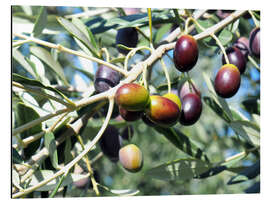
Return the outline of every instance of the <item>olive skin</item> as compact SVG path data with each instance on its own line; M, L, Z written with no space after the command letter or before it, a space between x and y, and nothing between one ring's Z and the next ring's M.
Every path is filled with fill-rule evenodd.
M234 44L234 46L240 50L245 57L246 58L248 57L249 51L249 42L248 38L244 37L240 37Z
M193 93L189 93L185 95L182 100L182 106L181 115L179 121L181 124L187 126L192 125L198 121L200 117L202 110L202 103L200 98L197 94Z
M260 28L254 28L251 32L249 38L249 47L250 51L254 56L259 57L260 57Z
M106 91L120 83L121 76L118 71L116 71L106 66L102 65L100 65L95 75L94 84L95 90L99 93Z
M109 158L112 162L116 162L119 160L118 153L121 147L121 143L119 138L120 134L117 128L113 127L115 126L108 125L100 139L99 142L100 147L105 156Z
M144 113L141 118L143 122L147 125L151 127L155 127L157 125L149 119L145 113Z
M172 101L169 99L168 98L156 95L152 95L151 97L150 95L150 104L149 106L146 110L146 114L149 119L154 123L163 127L170 127L174 125L177 121L179 118L180 114L180 110L177 104Z
M143 112L141 111L129 111L123 108L119 107L119 112L122 118L126 121L130 122L135 121L141 118Z
M138 33L136 29L132 27L131 28L127 27L128 28L123 28L118 30L117 32L116 39L116 45L121 44L127 47L133 48L136 47L136 46L138 42ZM129 50L124 49L117 46L117 50L121 53L125 55L128 54Z
M119 152L119 160L122 165L127 171L132 172L136 172L140 171L143 165L143 155L141 151L137 146L133 144L129 144L121 148Z
M115 95L115 100L118 106L125 109L129 111L140 111L144 110L149 103L149 93L143 86L133 83L127 83L129 84L125 84L118 88Z
M239 70L241 75L242 74L243 74L246 68L246 59L245 57L239 49L234 46L233 46L226 49L226 53L228 57L229 63L232 64L234 64ZM225 58L223 54L222 59L223 66L225 64L226 64Z
M162 96L165 97L169 99L178 105L180 112L181 110L181 102L179 98L176 94L172 93L168 93Z
M189 93L194 93L198 95L200 97L201 97L201 93L195 85L194 82L190 83L187 81L179 88L178 95L179 95L181 100L183 99L183 97Z
M192 69L195 65L198 59L198 54L199 56L197 41L190 35L182 35L177 41L174 49L173 56L174 63L176 68L181 72L186 72Z
M221 67L216 76L215 79L214 85L216 93L221 97L225 98L229 98L235 95L237 92L240 86L241 79L239 70L238 69L235 65L231 64L226 64Z

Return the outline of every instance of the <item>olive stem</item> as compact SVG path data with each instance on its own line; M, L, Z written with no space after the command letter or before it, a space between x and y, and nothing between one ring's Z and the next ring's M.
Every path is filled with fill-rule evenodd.
M248 58L250 62L254 65L256 69L260 71L260 67L259 66L253 58L249 55L248 54Z
M214 33L213 31L213 33L209 33L210 36L214 39L215 39L216 42L220 48L223 53L226 63L228 64L230 63L225 49L224 47L218 38ZM207 30L206 29L198 23L198 21L193 18L189 18L203 31Z
M168 70L163 59L161 57L160 61L162 66L163 71L164 71L167 82L168 88L168 93L172 92L171 91L171 84L170 77L168 71Z
M106 61L109 62L110 60L110 56L108 51L107 48L103 47L102 49L101 47L101 55L103 51L104 52L106 57Z
M258 21L251 10L248 10L248 11L251 16L254 23L257 28L261 27L260 26Z
M148 17L149 19L149 23L150 37L150 47L151 45L152 43L153 45L153 40L152 35L153 37L152 30L152 15L151 8L147 8Z
M125 70L128 71L128 62L129 58L130 58L135 55L137 51L144 49L148 50L152 53L153 50L150 48L146 46L142 46L140 47L134 48L129 52L125 58L124 67Z
M51 177L40 182L38 184L28 188L23 191L19 192L15 193L17 194L12 195L12 198L17 198L27 194L35 190L48 183L54 179L62 175L63 174L65 174L89 152L92 148L98 141L101 137L107 126L111 117L112 112L114 104L114 100L113 98L109 98L109 106L106 117L103 124L99 131L95 137L87 147L75 158L52 176Z
M97 187L97 183L94 177L94 174L88 158L87 153L83 159L85 163L90 174L90 178L93 186L93 188L97 196L99 196L99 194L100 194L98 189ZM85 146L82 139L80 135L79 134L76 136L83 150L85 149Z
M189 84L189 88L190 92L192 92L192 88L193 84L191 80L191 78L188 71L187 73L186 71L188 83Z
M57 45L53 43L47 42L33 37L29 37L25 35L17 33L13 33L13 35L24 39L29 40L38 44L40 44L50 48L56 49L61 52L65 52L71 54L88 59L111 68L119 72L125 76L127 76L128 73L124 70L110 63L97 58L86 54L82 52L76 51L65 47L59 44Z
M20 46L26 43L31 42L31 40L27 39L29 40L20 40L16 42L15 41L12 45L12 47L14 47Z

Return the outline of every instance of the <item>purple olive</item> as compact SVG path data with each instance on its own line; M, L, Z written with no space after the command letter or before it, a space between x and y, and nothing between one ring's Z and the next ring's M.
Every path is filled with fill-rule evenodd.
M221 97L225 98L229 98L235 95L237 92L240 86L241 79L239 70L235 65L231 64L227 64L221 67L221 68L216 75L214 85L216 93Z
M234 44L234 46L238 48L247 59L249 52L249 42L248 38L244 37L240 37Z
M100 65L95 75L94 86L96 91L99 93L106 91L120 83L121 76L118 71L116 71L106 66L102 65Z
M116 45L121 44L127 47L132 48L136 47L138 42L138 34L136 29L132 27L126 27L128 28L123 28L118 30L117 32L116 39ZM118 51L123 54L128 54L129 50L124 49L119 47L117 47Z
M182 108L180 117L179 122L183 125L187 125L185 126L191 125L198 121L198 120L200 117L202 110L202 104L201 99L197 94L193 93L189 93L185 95L182 100Z
M252 54L257 57L260 57L260 28L254 28L251 32L249 38L249 48Z
M105 156L106 156L113 162L117 162L119 158L118 155L118 153L121 147L121 143L119 137L120 134L117 128L113 127L115 126L108 125L100 139L99 142L100 147Z
M244 72L246 68L246 59L245 57L239 49L234 46L233 46L226 49L226 53L228 57L229 62L230 64L234 64L239 70L241 74L244 73ZM223 54L222 59L222 63L225 64L226 64L225 58Z
M129 121L130 122L135 121L141 118L143 112L141 111L129 111L121 107L119 107L119 112L122 117L125 121Z
M182 35L177 41L174 49L173 56L174 63L176 68L181 72L186 72L192 69L195 65L198 59L199 52L198 51L197 41L190 35Z

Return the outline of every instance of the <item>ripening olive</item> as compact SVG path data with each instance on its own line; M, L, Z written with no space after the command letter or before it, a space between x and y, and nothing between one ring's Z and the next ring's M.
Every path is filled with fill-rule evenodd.
M137 146L133 144L129 144L121 148L119 152L119 158L120 162L125 169L130 172L137 172L142 168L143 164L143 155L141 151Z
M189 93L185 95L182 100L182 109L179 121L183 125L191 125L198 121L198 120L200 117L202 110L202 103L200 98L197 94L193 93Z
M102 65L100 65L95 75L94 84L95 90L99 93L106 91L115 86L120 82L121 76L118 71L116 71L106 66Z
M179 118L180 114L180 110L177 104L169 99L168 98L156 95L152 95L151 97L150 95L150 104L148 108L146 110L146 114L147 116L152 122L164 127L170 127L174 125L177 121Z
M215 79L214 85L216 93L221 97L225 98L229 98L235 95L237 92L240 86L241 79L239 70L238 69L235 65L231 64L226 64L221 67L216 76Z
M118 30L117 32L116 39L116 45L121 44L127 47L133 48L136 47L136 46L138 42L138 34L136 29L132 27L126 27L128 28L123 28ZM123 54L128 54L129 50L124 49L117 46L118 51Z
M258 28L254 28L251 32L249 36L249 48L252 54L257 57L260 57L260 28L256 27Z
M175 94L171 92L172 93L168 93L162 96L165 97L169 99L178 105L180 111L181 109L181 102L178 96Z
M229 63L232 64L233 64L239 69L240 73L240 74L244 73L244 72L246 68L246 59L240 50L234 46L233 46L226 49L226 53L228 57ZM222 59L222 63L225 64L226 64L225 58L223 54Z
M201 97L201 93L195 85L195 83L193 82L189 83L187 80L179 89L178 93L180 97L181 101L185 95L189 93L194 93L198 95L200 97Z
M99 142L100 147L105 156L106 156L113 162L117 162L119 158L118 155L118 153L121 147L121 144L119 138L120 133L119 133L118 129L113 126L109 125L108 125L100 139Z
M119 106L119 112L122 117L125 121L129 121L129 122L138 120L139 119L140 119L143 112L141 111L129 111Z
M141 111L145 109L145 108L149 103L149 92L142 86L138 84L132 83L127 83L129 84L125 84L118 88L118 89L115 96L116 103L122 108L123 108L129 111Z
M198 51L197 41L190 35L182 35L177 41L174 49L173 56L175 66L178 70L182 72L186 72L192 69L195 65L198 59L199 52Z

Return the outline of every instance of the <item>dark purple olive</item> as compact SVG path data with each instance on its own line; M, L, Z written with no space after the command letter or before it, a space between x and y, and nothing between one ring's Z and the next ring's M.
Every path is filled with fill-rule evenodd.
M241 74L244 73L244 72L246 68L246 59L245 57L239 49L233 46L226 49L226 53L228 57L229 62L230 64L234 64L239 70ZM226 63L224 55L222 57L222 63L225 64L227 64Z
M105 156L106 156L113 162L117 162L119 159L118 154L121 147L121 143L119 137L120 134L117 128L113 127L115 126L108 125L100 139L99 144L101 149Z
M195 123L199 120L202 110L202 103L200 98L197 94L193 93L189 93L183 97L182 102L182 108L180 118L179 120L181 124L186 126L191 125Z
M248 38L244 37L240 37L234 44L234 46L238 48L247 59L249 52L249 42Z
M141 118L141 116L143 112L141 111L129 111L119 106L119 112L122 117L125 121L129 121L130 122L135 121Z
M157 125L151 121L146 115L147 114L143 114L141 118L142 118L143 122L147 125L151 127L155 127Z
M260 57L260 28L254 28L251 32L249 38L249 48L252 54L257 57Z
M239 70L238 69L235 65L231 64L227 64L221 67L221 68L216 75L214 85L216 93L221 97L225 98L229 98L235 95L237 92L240 86L241 79Z
M198 51L197 41L190 35L182 35L177 41L174 49L173 56L174 63L176 68L181 72L186 72L192 69L195 65L198 59L199 52Z
M129 28L124 28L120 29L117 31L116 40L116 45L121 44L127 47L132 48L136 47L138 42L138 34L136 29L132 27L133 28L131 28L127 27ZM123 54L128 54L129 50L124 49L117 46L118 51Z
M116 71L106 66L100 65L95 75L94 86L96 91L99 93L106 91L120 83L121 76L118 71Z

